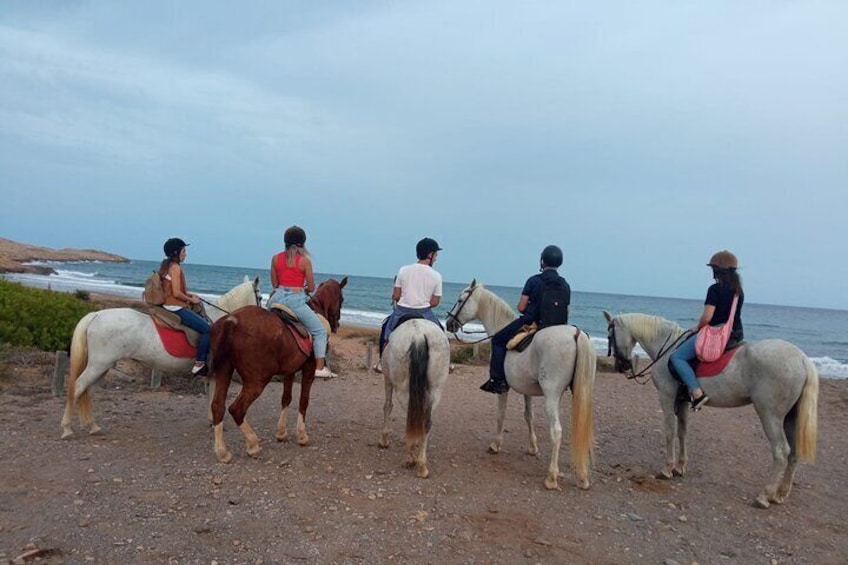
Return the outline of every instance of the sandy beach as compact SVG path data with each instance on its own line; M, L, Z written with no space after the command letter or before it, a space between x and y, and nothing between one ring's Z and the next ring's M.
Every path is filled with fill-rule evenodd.
M845 381L821 381L818 458L816 465L801 465L789 503L762 511L750 505L765 480L769 453L758 419L751 407L732 410L706 409L690 418L691 457L688 476L668 482L654 478L663 460L664 440L656 391L609 371L603 358L595 386L596 451L590 490L578 490L568 466L570 395L563 397L562 491L547 491L542 484L550 454L547 424L539 398L535 402L540 455L527 456L527 434L520 397L509 395L504 450L496 456L486 452L495 427L495 397L477 390L485 375L484 366L458 365L434 415L429 454L431 477L424 481L402 466L404 409L396 403L392 418L393 445L386 451L377 447L383 404L382 377L366 369L367 345L376 336L373 329L344 327L331 340L332 363L340 378L315 383L307 419L311 446L273 440L282 386L273 382L247 415L262 440L263 451L255 461L246 455L240 433L229 419L225 434L236 459L226 466L215 459L202 381L185 375L165 375L162 388L150 390L149 370L131 361L122 362L95 388L94 411L105 433L91 437L78 427L72 440L59 440L63 398L52 397L53 355L4 350L0 366L0 419L6 431L0 438L0 562L37 555L43 563L559 563L843 563L848 550L844 512L848 489L848 441L845 435L848 388ZM93 296L115 307L124 299Z

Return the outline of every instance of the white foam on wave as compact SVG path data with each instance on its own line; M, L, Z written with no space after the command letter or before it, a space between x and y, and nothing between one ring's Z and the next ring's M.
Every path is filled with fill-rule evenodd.
M92 273L86 273L74 271L58 269L55 269L56 273L55 277L56 276L64 278L77 279L82 279L84 280L96 277L100 274L96 272Z
M829 378L842 379L848 378L848 365L826 356L824 357L811 358L821 376Z

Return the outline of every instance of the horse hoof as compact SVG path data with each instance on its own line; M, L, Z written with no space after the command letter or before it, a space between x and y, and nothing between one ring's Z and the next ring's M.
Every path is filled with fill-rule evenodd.
M61 439L65 440L71 438L74 434L73 430L67 429L65 430L64 430L61 436Z
M685 470L683 470L675 468L672 472L672 476L675 477L684 477L685 475Z
M527 451L527 455L532 456L534 457L538 455L539 451L538 448L534 449L535 448L529 448Z
M752 504L752 506L756 508L765 509L769 508L770 504L767 499L765 495L761 495L756 498Z
M254 448L248 448L247 451L248 454L251 458L256 459L258 458L261 452L261 447L256 446L258 447Z
M217 457L220 463L227 464L231 462L233 458L232 454L228 451L223 454L216 454Z
M578 480L577 484L578 488L582 490L586 490L590 488L590 483L588 479L581 479L583 480Z
M656 474L656 478L662 480L670 480L673 478L673 474L666 470L662 470Z
M381 439L377 444L380 449L388 449L389 447L389 443L388 441L384 442Z
M558 482L556 478L551 479L550 477L545 479L544 484L545 488L549 490L561 490L558 484Z
M89 431L89 435L98 435L102 433L102 429L97 425L93 425L90 429Z
M298 438L298 445L302 447L305 447L310 445L310 441L308 436L304 435Z
M419 469L417 474L418 478L425 479L429 478L429 470L425 468L423 469Z
M281 443L283 442L287 442L288 440L288 436L287 434L284 434L275 436L276 437L276 441Z
M500 447L493 443L489 446L488 451L491 454L498 454L500 450Z

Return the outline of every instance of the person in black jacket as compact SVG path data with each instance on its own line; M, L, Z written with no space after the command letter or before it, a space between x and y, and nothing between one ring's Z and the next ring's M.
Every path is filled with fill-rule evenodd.
M570 287L566 280L558 274L557 269L563 263L563 254L561 249L554 245L549 245L542 251L540 259L540 273L532 276L525 282L517 307L520 314L518 318L497 332L491 339L492 349L490 361L490 379L480 387L483 391L498 394L508 391L509 387L506 381L504 365L507 351L506 345L524 326L536 322L539 329L554 325L567 324L570 301Z

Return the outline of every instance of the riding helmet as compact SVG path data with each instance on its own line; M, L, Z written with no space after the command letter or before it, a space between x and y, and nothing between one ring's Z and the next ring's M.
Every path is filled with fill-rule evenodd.
M182 249L190 245L179 238L169 238L164 244L163 249L166 256L170 258L178 256Z
M419 260L427 259L430 254L442 250L438 243L432 238L425 237L418 242L416 246L416 253Z
M542 251L540 259L543 267L550 267L557 268L561 266L563 262L563 252L557 245L549 245Z
M293 245L300 246L302 247L306 241L306 234L303 228L295 225L288 228L284 234L284 243L287 248Z
M712 255L707 265L714 268L724 270L733 270L737 269L738 265L737 257L732 253L726 250L722 250Z

